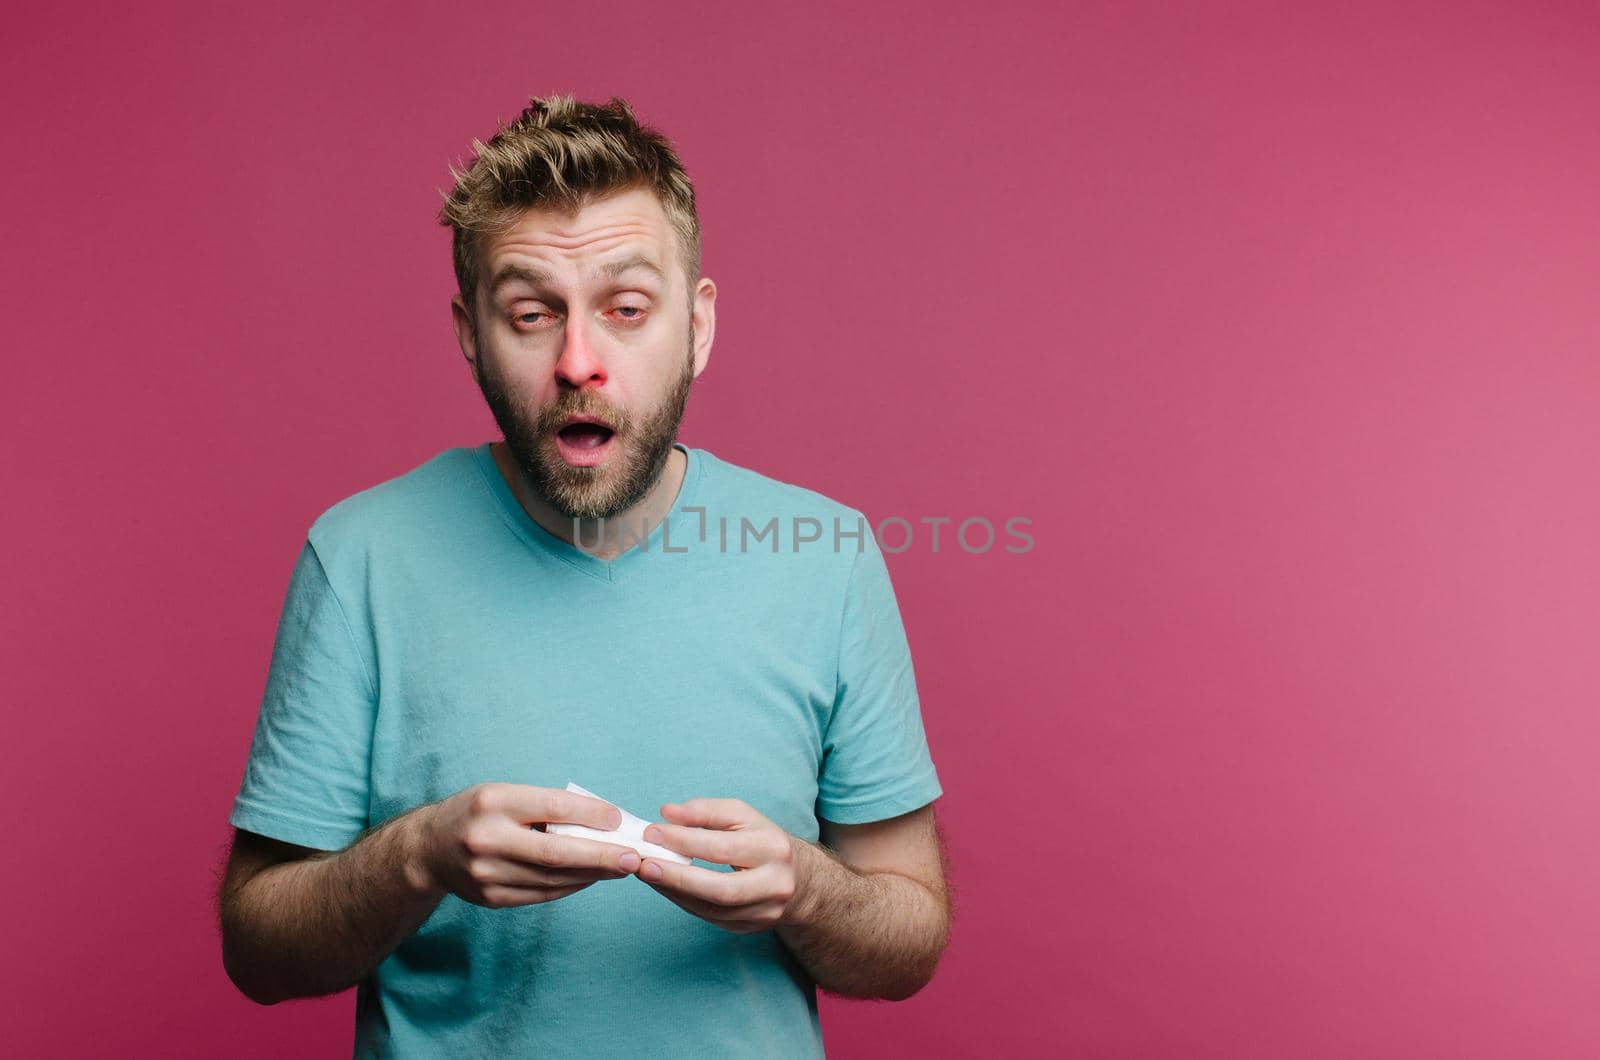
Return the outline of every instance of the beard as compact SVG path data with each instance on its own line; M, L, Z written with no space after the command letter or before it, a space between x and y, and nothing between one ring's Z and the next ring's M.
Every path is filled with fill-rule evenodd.
M658 480L675 442L693 379L693 325L681 370L660 403L637 417L606 402L590 389L565 392L557 402L534 415L522 408L493 371L484 369L481 355L473 360L474 376L515 461L533 492L570 520L610 519L641 501ZM565 463L554 437L565 419L578 414L600 418L614 430L614 453L599 466L577 467Z

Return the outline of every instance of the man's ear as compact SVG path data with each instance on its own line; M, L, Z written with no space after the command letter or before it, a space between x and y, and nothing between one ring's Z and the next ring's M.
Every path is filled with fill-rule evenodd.
M698 282L693 298L691 316L694 338L694 376L698 377L705 368L709 358L714 337L715 325L715 302L717 287L711 279L702 277Z
M468 309L461 295L457 292L451 299L452 324L458 343L464 356L469 363L475 365L477 354L477 341L476 330L472 314Z

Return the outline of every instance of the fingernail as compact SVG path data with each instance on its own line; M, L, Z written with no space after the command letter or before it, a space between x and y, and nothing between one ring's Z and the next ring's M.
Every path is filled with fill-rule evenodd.
M659 880L662 875L662 870L658 863L651 861L646 861L641 875L648 880Z
M608 817L609 826L611 830L615 830L620 827L622 820L621 810L614 807Z
M619 859L619 866L621 870L630 874L639 868L641 861L640 857L635 853L630 852L622 855Z
M645 828L644 837L649 842L660 844L663 840L663 836L660 829L653 825Z

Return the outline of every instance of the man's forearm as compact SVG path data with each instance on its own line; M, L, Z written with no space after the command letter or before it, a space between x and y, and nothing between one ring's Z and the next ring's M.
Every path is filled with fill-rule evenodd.
M822 989L842 996L901 1000L919 991L931 978L949 935L948 898L911 879L891 872L860 873L823 846L797 841L802 894L789 921L774 929Z
M224 960L229 976L247 996L263 1004L333 993L355 985L429 917L446 892L427 878L417 854L419 814L425 807L386 821L339 852L270 866L256 873L225 901L223 910Z

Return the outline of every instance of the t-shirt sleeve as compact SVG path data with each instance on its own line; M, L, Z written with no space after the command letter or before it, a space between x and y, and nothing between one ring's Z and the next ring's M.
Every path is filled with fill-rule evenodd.
M228 820L238 828L314 849L339 850L358 837L368 825L369 760L376 705L374 686L344 611L312 542L307 539L295 563L275 636L268 678L240 788Z
M865 823L890 818L922 807L943 794L925 735L908 642L883 556L869 530L852 566L846 590L839 641L836 699L824 734L817 812L821 818L840 824Z

